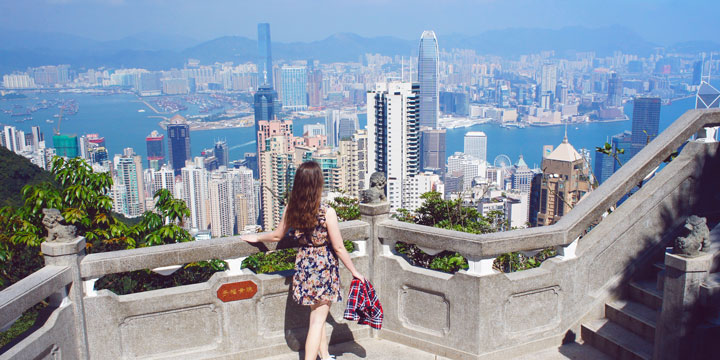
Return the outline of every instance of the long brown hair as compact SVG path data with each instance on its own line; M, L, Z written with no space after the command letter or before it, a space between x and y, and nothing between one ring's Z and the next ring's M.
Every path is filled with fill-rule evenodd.
M318 163L312 161L308 161L301 164L296 171L292 190L290 194L286 220L289 227L301 230L308 230L314 228L317 222L317 216L321 200L324 181L322 171Z

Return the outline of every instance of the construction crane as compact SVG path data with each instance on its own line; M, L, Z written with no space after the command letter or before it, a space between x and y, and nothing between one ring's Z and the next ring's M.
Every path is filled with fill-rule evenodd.
M57 128L53 128L54 134L56 135L60 135L60 127L62 119L64 107L64 105L59 106L60 110L58 117L58 121Z

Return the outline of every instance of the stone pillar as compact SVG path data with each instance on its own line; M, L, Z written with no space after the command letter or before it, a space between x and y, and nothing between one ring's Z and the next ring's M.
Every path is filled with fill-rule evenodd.
M654 359L669 359L694 358L693 353L695 346L693 336L693 330L698 324L701 316L700 295L700 287L708 276L712 264L713 254L703 253L695 257L687 257L666 253L665 258L666 270L665 274L662 306L656 327L654 350Z
M84 237L79 236L68 242L54 241L46 241L41 244L41 248L45 261L45 265L60 266L65 266L72 270L74 279L69 288L64 293L53 295L50 302L54 305L58 305L70 303L73 307L75 314L75 325L73 329L67 329L67 331L74 331L76 335L78 353L81 359L88 359L87 335L83 302L83 284L80 272L80 261L84 257L86 241Z
M364 204L359 204L359 209L361 216L361 220L369 224L371 230L367 243L367 253L369 256L369 273L365 275L371 282L375 283L375 259L382 254L382 249L378 237L378 225L379 223L388 219L390 207L388 202L382 202L384 203Z
M390 209L389 202L367 204L359 203L359 209L361 216L361 220L370 225L370 233L367 242L367 252L369 259L368 274L364 274L370 281L373 285L382 303L383 295L382 283L384 274L380 271L376 271L376 259L382 255L383 251L382 245L379 240L379 224L389 218L389 211ZM371 337L377 338L378 334L377 330L371 328Z

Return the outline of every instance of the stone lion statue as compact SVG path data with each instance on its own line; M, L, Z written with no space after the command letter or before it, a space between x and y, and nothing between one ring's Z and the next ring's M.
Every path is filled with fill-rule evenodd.
M370 187L362 192L361 197L362 197L361 202L364 203L374 204L386 201L385 189L386 181L386 177L384 173L380 172L376 172L371 175L370 180Z
M43 209L42 211L44 215L42 222L47 230L48 234L45 241L54 242L69 242L76 238L76 227L72 225L64 225L64 219L59 210L55 209Z
M673 252L676 254L691 257L698 256L702 250L706 247L710 232L706 224L706 218L693 215L685 221L685 228L689 230L689 234L684 237L680 237L676 238Z

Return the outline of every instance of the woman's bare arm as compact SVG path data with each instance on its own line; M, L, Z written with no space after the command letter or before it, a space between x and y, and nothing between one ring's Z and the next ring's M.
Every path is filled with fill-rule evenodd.
M364 282L364 278L356 269L347 251L344 246L343 240L340 231L336 211L332 208L328 208L326 211L326 224L331 243L332 246L339 258L354 277Z
M263 242L279 242L284 236L288 232L286 221L287 207L286 207L281 220L276 229L270 232L259 234L252 234L242 235L241 239L245 241L250 243Z

